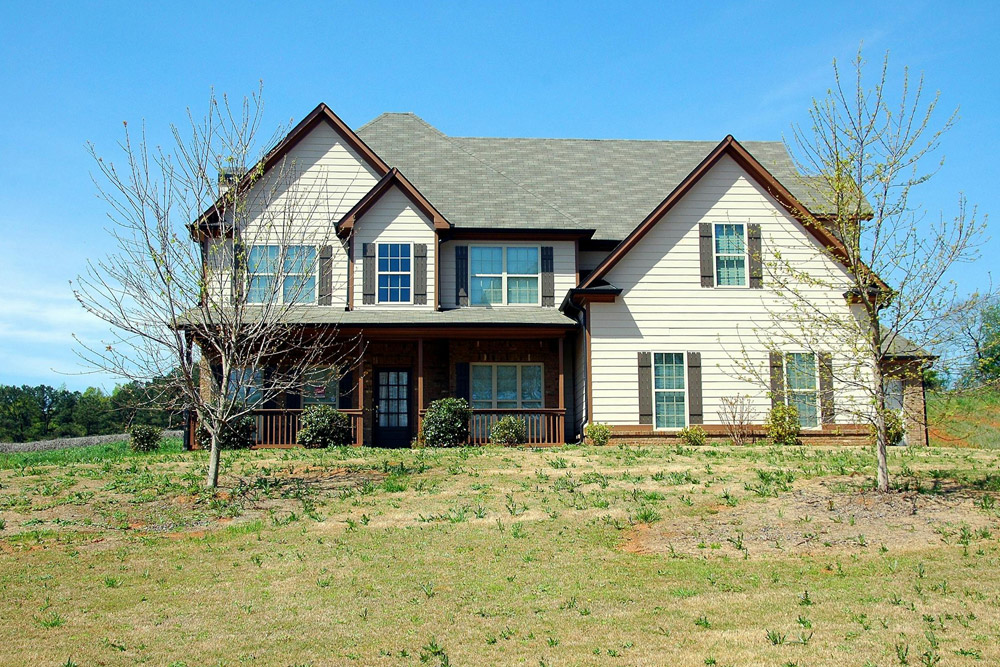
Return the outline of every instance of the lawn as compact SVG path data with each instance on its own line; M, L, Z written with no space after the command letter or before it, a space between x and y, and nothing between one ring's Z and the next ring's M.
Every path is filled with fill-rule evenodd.
M486 447L449 450L275 450L224 454L223 489L214 496L200 490L206 454L181 452L176 442L154 455L128 455L123 446L70 454L0 455L0 664L311 665L341 664L714 665L962 665L1000 663L1000 525L998 451L981 449L894 449L890 463L897 491L884 498L871 492L872 457L864 448L682 447L568 447L543 451Z
M967 391L927 392L927 405L929 432L931 444L941 446L978 447L1000 447L1000 387L983 387Z

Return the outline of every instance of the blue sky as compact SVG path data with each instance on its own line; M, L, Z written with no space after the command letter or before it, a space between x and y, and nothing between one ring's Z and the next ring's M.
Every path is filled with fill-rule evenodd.
M1000 145L998 51L1000 12L996 3L773 3L648 3L330 3L5 3L0 3L0 311L0 383L114 386L110 377L81 375L70 333L97 340L102 329L73 302L68 282L109 249L103 205L96 198L85 143L94 142L102 154L112 154L124 121L145 121L154 137L164 136L169 123L183 123L186 108L203 109L211 87L241 98L264 83L267 122L271 128L302 117L323 100L354 128L384 111L413 111L449 135L721 140L728 132L743 140L781 140L831 82L831 59L847 61L863 40L868 57L877 61L888 48L894 64L924 73L930 90L942 90L942 109L961 107L959 126L944 139L946 166L920 195L930 212L953 213L961 190L986 213L1000 210L996 148ZM955 276L970 289L985 283L1000 251L1000 239L991 240L980 263L962 268Z

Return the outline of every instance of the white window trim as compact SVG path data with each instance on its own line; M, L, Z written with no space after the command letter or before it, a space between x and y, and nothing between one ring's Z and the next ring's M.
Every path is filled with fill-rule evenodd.
M689 426L690 412L689 402L690 398L688 371L688 350L652 350L650 354L650 379L652 422L654 431L665 432L678 431ZM678 390L656 390L655 359L655 354L681 354L684 377L684 425L680 427L656 427L656 392L674 392Z
M526 307L541 306L542 292L542 266L541 245L518 243L475 243L469 245L467 286L469 294L469 306L485 308L501 306L506 307ZM536 248L538 255L538 272L534 274L512 274L507 272L507 248ZM474 275L481 277L500 277L503 302L488 304L473 304L472 299L472 282ZM501 274L473 274L472 267L472 247L489 248L502 248L502 270ZM538 297L535 303L508 303L508 278L532 278L538 279Z
M319 278L318 274L319 258L319 248L306 244L293 244L285 245L273 243L255 244L246 247L246 301L248 305L257 305L266 304L266 301L249 301L251 279L255 276L269 276L275 279L276 293L276 305L314 305L318 304L319 288ZM307 274L289 273L282 271L278 273L252 273L250 269L249 258L251 250L258 247L275 247L279 249L278 260L282 262L288 255L287 248L298 247L313 247L314 257L312 275ZM298 276L312 277L314 281L314 287L311 301L285 303L283 282L285 277ZM282 248L286 248L283 255ZM282 281L279 285L279 276Z
M475 362L470 364L470 404L481 402L473 399L471 395L472 367L493 367L492 375L491 402L493 407L477 409L502 410L545 410L545 364L540 362ZM497 375L496 366L518 366L517 397L516 401L518 406L522 406L522 399L521 368L527 366L537 367L541 368L541 406L537 408L497 408Z
M790 396L792 392L789 384L788 363L790 354L811 354L814 360L815 388L813 392L815 396L816 419L816 426L801 426L802 429L813 431L814 430L821 430L823 425L822 414L822 407L820 399L819 354L809 350L793 350L782 353L782 369L784 393L784 404L791 407ZM804 393L800 389L795 393Z
M392 307L413 305L415 288L414 281L414 271L415 259L413 250L414 242L384 240L375 242L375 287L376 305ZM378 266L379 254L379 245L404 245L409 247L410 270L408 274L410 278L410 285L409 289L410 297L408 301L382 301L379 297L379 279L381 275L406 275L406 272L380 271Z
M712 222L712 250L713 254L712 265L714 283L716 288L725 289L745 289L749 287L750 260L749 255L748 240L748 231L749 223L745 222L721 221ZM742 254L744 258L744 283L741 285L720 285L717 258L721 254L717 253L716 230L716 225L738 225L743 226L744 251ZM726 257L735 257L739 255L738 253L722 253L721 256Z

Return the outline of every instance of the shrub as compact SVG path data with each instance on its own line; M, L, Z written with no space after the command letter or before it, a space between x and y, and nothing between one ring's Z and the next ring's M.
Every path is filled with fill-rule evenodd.
M252 446L256 428L256 420L251 416L245 415L234 419L222 427L218 436L218 443L221 449L225 450L248 448ZM200 422L196 431L196 439L203 448L209 448L211 443L211 437L206 427Z
M162 429L154 426L138 424L133 424L128 430L129 438L129 447L134 452L152 452L158 449L163 433Z
M741 446L747 444L751 437L752 431L752 425L755 419L755 412L751 397L743 394L721 397L721 406L719 410L720 419L726 430L727 435L734 445Z
M704 446L707 441L707 433L700 425L693 425L682 428L677 434L683 442L690 446Z
M884 415L887 432L887 445L892 446L899 445L903 440L905 436L905 426L901 414L894 410L885 410ZM877 438L874 425L870 425L870 435L871 443L875 444Z
M611 435L611 427L607 424L595 422L587 424L584 430L585 439L587 443L596 446L604 446L609 443Z
M315 405L307 407L302 413L300 420L301 426L297 434L297 443L308 448L324 448L334 446L345 446L351 443L351 424L348 416L329 405Z
M490 438L490 442L494 444L505 445L516 445L525 443L527 439L527 430L525 420L517 418L511 415L506 415L497 421L491 429Z
M792 405L776 405L769 412L765 424L765 429L770 440L777 445L792 445L799 444L799 436L801 428L797 408Z
M471 409L468 402L461 398L445 398L434 401L429 404L422 422L422 435L425 445L429 447L452 447L465 445L468 441L469 431L469 421L471 417Z

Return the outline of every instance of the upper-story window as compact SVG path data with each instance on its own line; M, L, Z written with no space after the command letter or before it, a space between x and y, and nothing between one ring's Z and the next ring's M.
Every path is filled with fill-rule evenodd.
M715 223L714 228L715 286L726 287L747 287L747 257L746 226L741 223Z
M818 403L819 396L816 358L813 353L788 353L785 360L786 391L785 395L787 404L796 407L801 427L808 428L817 427L819 418Z
M471 305L540 305L539 294L540 271L539 248L534 246L471 246L469 250L470 300Z
M412 246L408 243L379 243L377 247L377 271L378 303L412 303Z
M275 303L291 304L296 303L316 303L316 252L313 246L284 246L284 253L280 245L258 245L250 247L247 257L247 267L249 282L247 301L252 304Z

